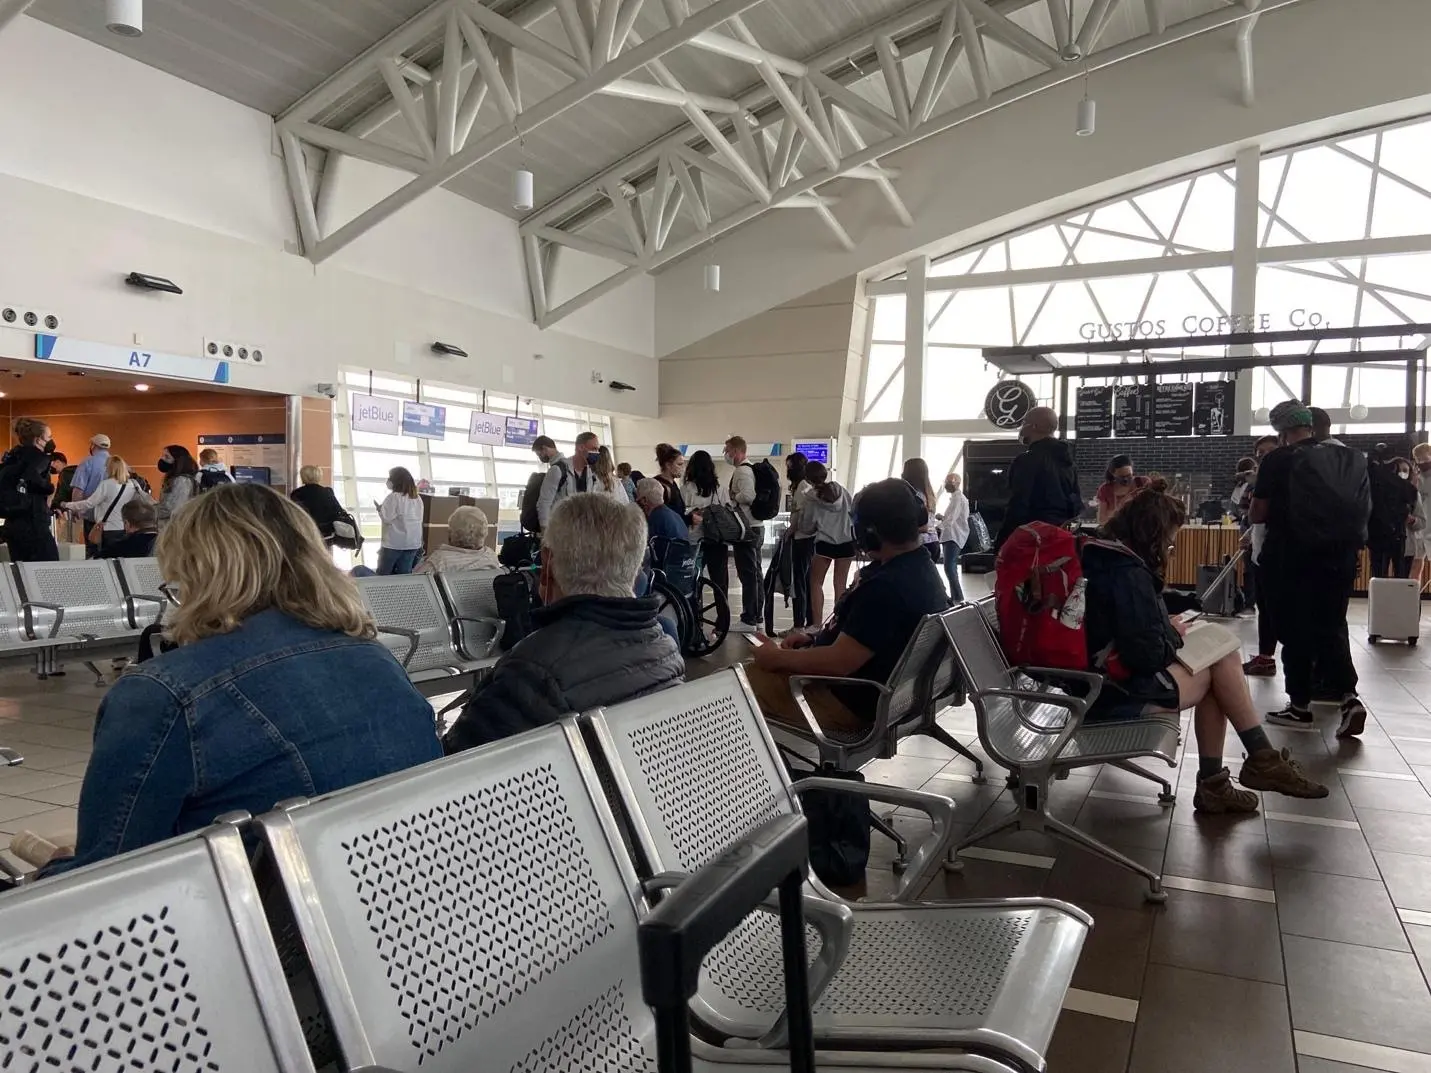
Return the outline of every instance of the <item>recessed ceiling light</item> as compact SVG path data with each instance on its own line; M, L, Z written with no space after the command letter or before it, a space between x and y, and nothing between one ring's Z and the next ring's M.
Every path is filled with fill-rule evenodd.
M143 383L136 383L134 386L135 391L146 392L150 389L150 385Z

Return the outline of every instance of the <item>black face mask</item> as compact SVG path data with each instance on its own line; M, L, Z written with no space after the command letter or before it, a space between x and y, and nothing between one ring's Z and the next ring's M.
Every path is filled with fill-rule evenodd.
M55 440L51 439L45 442L41 449L44 454L53 454L56 448Z
M171 472L174 468L175 463L171 461L167 461L161 458L156 464L160 472L165 473Z

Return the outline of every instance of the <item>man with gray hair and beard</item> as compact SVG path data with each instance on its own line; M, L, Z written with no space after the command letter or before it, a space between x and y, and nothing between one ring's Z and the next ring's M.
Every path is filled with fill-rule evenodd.
M647 524L641 511L600 494L577 494L555 504L546 528L542 553L554 589L552 601L531 615L535 630L504 655L442 740L448 755L555 722L564 715L635 698L683 682L684 664L677 643L664 632L656 617L661 601L657 596L635 597L631 594L646 553Z

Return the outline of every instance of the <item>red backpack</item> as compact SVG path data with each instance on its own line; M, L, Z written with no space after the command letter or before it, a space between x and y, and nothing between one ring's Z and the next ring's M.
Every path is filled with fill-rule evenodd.
M1085 670L1090 666L1083 623L1085 603L1080 541L1068 530L1037 520L1017 528L999 550L996 561L995 597L1002 645L1010 665L1076 670Z

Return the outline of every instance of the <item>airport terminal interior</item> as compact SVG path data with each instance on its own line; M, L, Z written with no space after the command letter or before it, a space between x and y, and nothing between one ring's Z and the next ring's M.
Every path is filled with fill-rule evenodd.
M0 480L0 1071L354 1071L964 1070L973 1073L1431 1073L1431 646L1418 645L1431 578L1431 117L1426 0L0 0L0 412L8 435ZM1090 547L1134 561L1173 660L1134 675L1092 641L1115 599ZM1076 637L1077 665L1027 657L1055 625ZM605 580L623 535L639 529L638 572ZM1071 557L1013 572L1035 539ZM250 578L247 538L268 555Z

